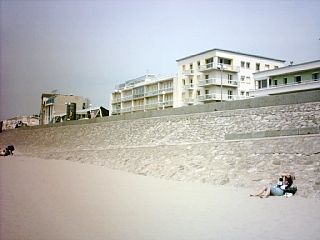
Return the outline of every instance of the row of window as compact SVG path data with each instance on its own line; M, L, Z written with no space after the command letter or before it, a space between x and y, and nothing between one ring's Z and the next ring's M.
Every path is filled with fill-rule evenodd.
M267 88L267 80L261 80L263 81L258 81L258 88ZM269 79L269 86L277 86L279 82L278 83L278 79ZM294 83L300 83L302 82L302 78L301 75L297 75L295 76L294 77ZM311 80L316 81L320 80L319 79L319 74L318 72L316 73L312 73L312 75ZM282 84L287 85L288 83L288 78L286 77L285 76L282 80Z
M241 61L241 68L251 69L251 63L249 62ZM260 67L261 65L260 63L256 63L255 68L256 71L260 71ZM269 64L265 64L265 70L269 70L270 69L270 65ZM279 66L274 66L275 69L279 68L277 67Z

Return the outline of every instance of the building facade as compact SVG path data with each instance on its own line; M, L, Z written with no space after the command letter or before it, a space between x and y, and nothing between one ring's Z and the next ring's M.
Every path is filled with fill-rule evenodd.
M232 51L219 49L213 49L186 57L177 60L178 70L177 84L176 89L177 89L174 107L179 107L189 105L193 105L206 103L214 101L226 101L242 99L249 97L249 91L255 87L255 83L253 77L253 73L266 70L278 68L284 66L284 60L275 59Z
M292 65L272 70L254 73L255 85L255 89L250 92L250 96L255 97L288 93L292 92L305 91L311 90L320 89L320 60L315 60L317 61L308 62L295 65Z
M80 96L66 95L50 93L43 93L41 97L40 120L40 125L52 123L54 123L56 118L60 116L66 115L67 111L68 105L72 104L72 106L75 106L76 110L81 110L89 107L89 100Z
M158 109L173 108L173 103L174 91L173 87L175 79L175 76L161 77L157 77L152 74L148 74L131 80L129 80L122 84L118 85L111 95L110 106L111 111L111 115L117 115L141 111L160 110Z

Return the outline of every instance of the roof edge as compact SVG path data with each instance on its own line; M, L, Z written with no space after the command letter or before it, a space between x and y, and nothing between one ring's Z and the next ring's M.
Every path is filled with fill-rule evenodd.
M286 60L277 59L273 58L266 57L252 54L250 54L228 50L218 48L214 48L214 49L207 50L199 53L190 55L186 57L181 58L175 61L177 62L193 57L199 55L214 51L221 51L225 52L232 53L240 55L244 55L254 57L266 59L281 62L286 62Z

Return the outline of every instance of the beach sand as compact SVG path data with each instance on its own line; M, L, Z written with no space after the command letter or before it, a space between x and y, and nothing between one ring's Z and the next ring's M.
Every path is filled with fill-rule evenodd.
M111 169L105 167L75 162L29 158L19 155L4 157L0 157L0 240L24 239L43 240L99 239L140 240L168 240L173 239L177 240L188 239L192 240L215 239L319 239L320 233L320 199L309 199L296 196L290 198L278 197L271 197L264 199L249 197L253 189L237 188L226 186L215 186L201 183L177 182L145 176L136 175Z

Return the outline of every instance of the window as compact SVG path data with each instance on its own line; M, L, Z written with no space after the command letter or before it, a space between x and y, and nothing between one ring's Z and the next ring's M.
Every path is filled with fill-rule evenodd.
M197 90L197 95L200 96L200 90Z
M241 68L245 68L245 62L243 61L241 61Z
M250 62L246 62L246 68L249 69L250 69Z
M269 86L273 85L272 84L272 79L270 77L269 82Z
M183 81L183 85L186 85L186 82L184 78Z
M199 69L200 67L200 63L201 65L200 61L197 61L197 65Z
M185 65L182 65L182 71L185 71Z
M283 78L283 82L286 86L288 82L287 83L287 78Z
M213 64L212 65L213 61L213 58L209 58L205 60L206 64L207 69L208 68L212 68Z
M245 95L245 91L241 91L241 96L244 96Z
M274 69L278 69L279 67L278 66L274 66Z
M245 81L245 76L241 76L241 81L245 82L243 81Z
M260 80L262 81L258 81L258 89L265 88L267 88L267 80Z
M295 83L301 83L301 76L296 76L294 77Z
M228 90L228 99L232 99L233 92L231 91L233 90Z
M232 60L231 59L221 58L219 56L218 61L218 62L222 64L231 65Z
M205 91L206 96L207 95L209 94L209 90L207 88Z
M256 63L256 71L260 71L260 63Z
M316 73L312 73L312 80L315 81L319 80L319 73L318 72Z
M189 66L191 70L193 69L193 65L192 62Z
M209 79L209 75L205 75L205 79Z
M274 85L277 86L278 84L277 85L278 81L277 80L273 80Z
M265 69L268 70L270 69L270 65L266 64L265 65Z

